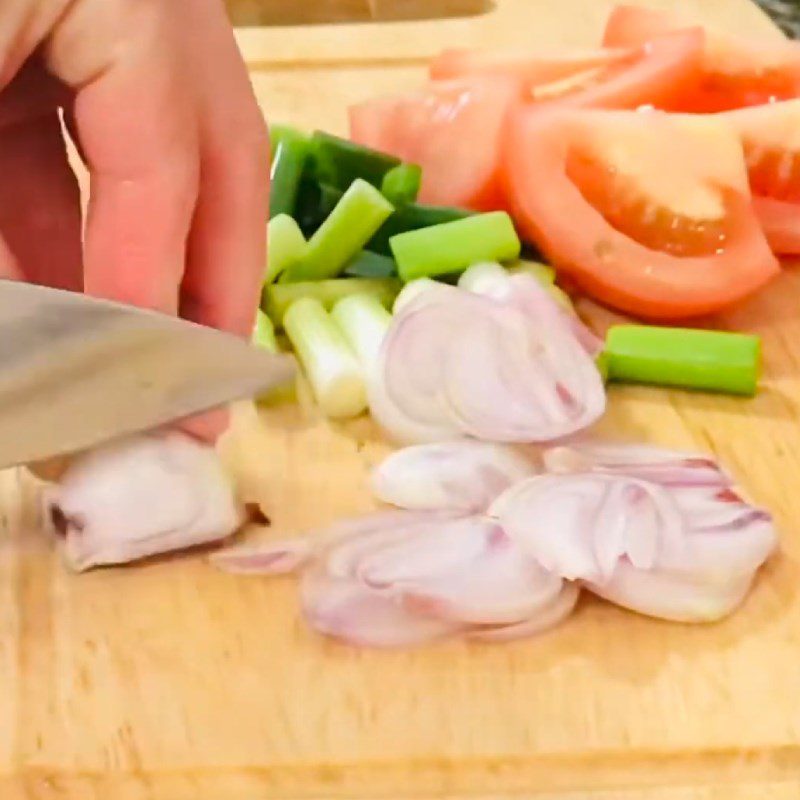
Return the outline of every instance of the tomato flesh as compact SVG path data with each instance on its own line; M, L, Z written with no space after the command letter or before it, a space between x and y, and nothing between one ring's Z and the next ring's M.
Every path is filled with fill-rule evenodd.
M791 100L727 113L720 116L729 122L741 137L747 163L750 184L754 199L754 206L773 251L782 255L800 255L800 100Z
M562 109L543 115L520 109L514 112L505 151L504 171L510 205L522 232L580 287L608 305L647 319L680 319L712 313L739 301L763 286L780 270L761 230L751 204L741 146L733 129L721 120L653 113L583 111ZM653 156L669 152L669 168Z
M693 91L683 93L672 109L693 112L715 112L762 104L800 96L800 45L783 40L758 42L706 28L706 43L701 77ZM679 14L636 6L623 5L615 7L608 19L603 39L605 47L622 47L642 44L667 32L689 27L695 23Z
M389 153L422 167L422 184L419 196L421 202L449 206L458 206L479 210L503 209L504 204L500 181L500 144L509 107L520 95L522 88L519 80L495 76L475 76L465 79L434 82L424 90L379 98L350 107L350 135L355 142Z

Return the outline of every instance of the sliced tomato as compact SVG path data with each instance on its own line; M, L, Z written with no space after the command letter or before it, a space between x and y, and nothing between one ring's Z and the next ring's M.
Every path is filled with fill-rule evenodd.
M757 107L729 112L721 115L732 124L742 139L755 208L773 252L783 255L800 255L800 100L790 100Z
M521 231L580 287L607 305L647 319L680 319L712 313L737 302L764 286L779 270L752 207L741 143L732 126L719 118L651 112L601 111L553 109L544 113L518 108L511 117L505 149L504 171L510 205Z
M600 48L593 50L571 50L548 53L505 49L496 51L486 50L454 49L445 50L431 61L429 68L430 77L434 80L444 80L479 74L501 74L520 78L533 87L571 77L578 74L630 60L633 48Z
M793 98L800 96L800 45L786 40L770 40L760 41L706 28L706 40L702 78L695 92L682 95L680 104L673 109L694 112L716 112ZM622 5L615 8L608 19L602 44L607 47L623 47L643 44L667 32L698 24L680 14L635 6Z
M704 34L700 28L667 33L651 42L630 47L581 52L577 51L549 56L535 53L456 50L446 51L432 62L430 71L433 78L465 76L478 74L499 75L516 78L525 84L532 101L539 103L555 103L604 108L633 108L645 104L660 108L671 108L681 103L680 98L694 91L700 78L704 48Z
M498 209L504 206L500 177L500 144L508 111L523 89L518 80L501 77L476 76L466 79L433 82L428 88L415 92L377 98L349 108L350 136L356 142L391 154L422 166L422 184L419 196L420 201L440 205L454 205L480 210Z

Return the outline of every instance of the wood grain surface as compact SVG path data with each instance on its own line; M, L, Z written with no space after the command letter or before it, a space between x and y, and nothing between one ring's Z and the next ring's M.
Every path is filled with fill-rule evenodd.
M775 510L782 535L782 553L766 568L740 613L717 625L696 627L654 622L586 597L569 623L540 638L500 648L452 642L412 653L359 652L317 638L299 620L294 581L235 578L213 571L199 555L76 577L65 573L50 542L36 531L36 486L19 471L0 474L0 629L0 799L5 800L235 800L360 798L402 800L528 797L550 800L791 800L800 796L800 490L800 276L790 267L768 292L720 322L763 334L765 385L753 401L642 389L613 389L605 430L620 435L715 452L732 468L755 499ZM610 4L601 0L499 0L493 13L438 22L270 28L240 32L258 96L271 119L343 132L347 102L421 80L423 57L441 46L479 42L592 43ZM223 449L247 497L264 501L273 519L272 535L288 534L371 507L364 476L386 448L366 419L335 428L319 420L307 405L261 414L245 404ZM758 11L741 0L674 1L730 28L768 37L777 35Z

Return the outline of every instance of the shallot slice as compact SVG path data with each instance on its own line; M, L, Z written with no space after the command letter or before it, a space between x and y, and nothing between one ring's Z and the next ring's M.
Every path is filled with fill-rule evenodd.
M243 545L226 548L211 555L210 560L212 564L224 571L232 573L258 575L284 575L296 573L312 559L314 552L313 541L307 537L294 537L294 538L253 545Z
M734 609L744 597L758 569L775 549L776 537L771 518L766 512L748 504L727 486L727 479L712 463L697 459L694 468L683 463L678 474L671 465L660 465L650 455L647 460L631 458L631 462L646 463L662 483L597 471L535 477L513 487L497 499L489 511L528 555L563 578L577 579L597 594L633 611L674 620L702 622L720 618ZM699 472L695 477L684 472L692 468Z
M570 580L603 581L613 573L619 560L625 558L644 570L652 567L661 551L680 551L682 545L681 532L684 524L678 509L661 487L633 479L602 475L578 474L569 477L550 475L535 477L516 485L498 498L488 510L528 554L546 568Z
M608 443L589 443L551 448L543 454L544 466L552 473L594 472L628 476L668 486L704 486L725 488L732 485L732 480L713 459L705 456L643 445Z
M471 513L483 511L500 493L513 484L537 471L533 462L511 447L472 440L462 440L412 446L398 451L386 458L371 474L372 493L381 501L407 509L449 509Z
M93 450L71 462L57 484L47 488L44 498L50 521L64 540L63 551L67 563L74 570L81 571L102 565L120 564L171 551L183 549L224 539L235 531L244 521L243 509L237 501L231 484L214 449L178 432L134 436Z
M478 627L471 629L467 634L469 638L483 642L502 643L532 637L544 632L556 626L572 613L578 601L580 590L578 583L564 582L560 591L547 605L539 609L536 614L522 621L506 625Z
M375 374L371 376L370 405L374 418L396 439L409 443L451 440L466 436L493 442L543 442L562 438L588 427L601 416L606 406L602 379L587 349L587 336L577 337L575 326L581 324L566 315L535 279L521 275L507 279L501 291L487 296L445 285L427 286L401 304L383 343Z
M458 628L456 623L435 618L416 615L404 608L398 598L380 594L357 582L331 576L321 568L316 567L305 572L301 582L301 601L304 615L311 626L320 633L356 646L385 648L414 646L434 641L456 632Z

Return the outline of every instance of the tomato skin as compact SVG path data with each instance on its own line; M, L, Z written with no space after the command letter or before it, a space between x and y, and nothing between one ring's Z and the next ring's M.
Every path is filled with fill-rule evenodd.
M779 272L779 265L771 252L754 213L749 196L733 188L723 192L730 233L722 253L702 256L675 256L642 245L612 227L565 173L570 145L605 112L560 110L538 113L517 109L510 121L505 148L504 172L509 203L519 229L582 289L613 308L650 320L675 320L711 314L740 301L766 284Z
M464 207L479 211L502 210L505 206L500 175L500 145L508 112L525 88L518 79L483 75L449 81L436 81L419 91L376 98L349 108L350 134L353 141L391 154L422 167L422 184L419 197L420 202L439 205Z
M694 91L684 94L671 110L698 113L718 112L793 98L800 96L800 45L785 40L757 42L716 31L706 31L707 40L701 77ZM642 44L667 32L689 27L693 24L680 14L637 6L619 5L613 9L608 19L603 38L603 45L607 47L622 47Z

